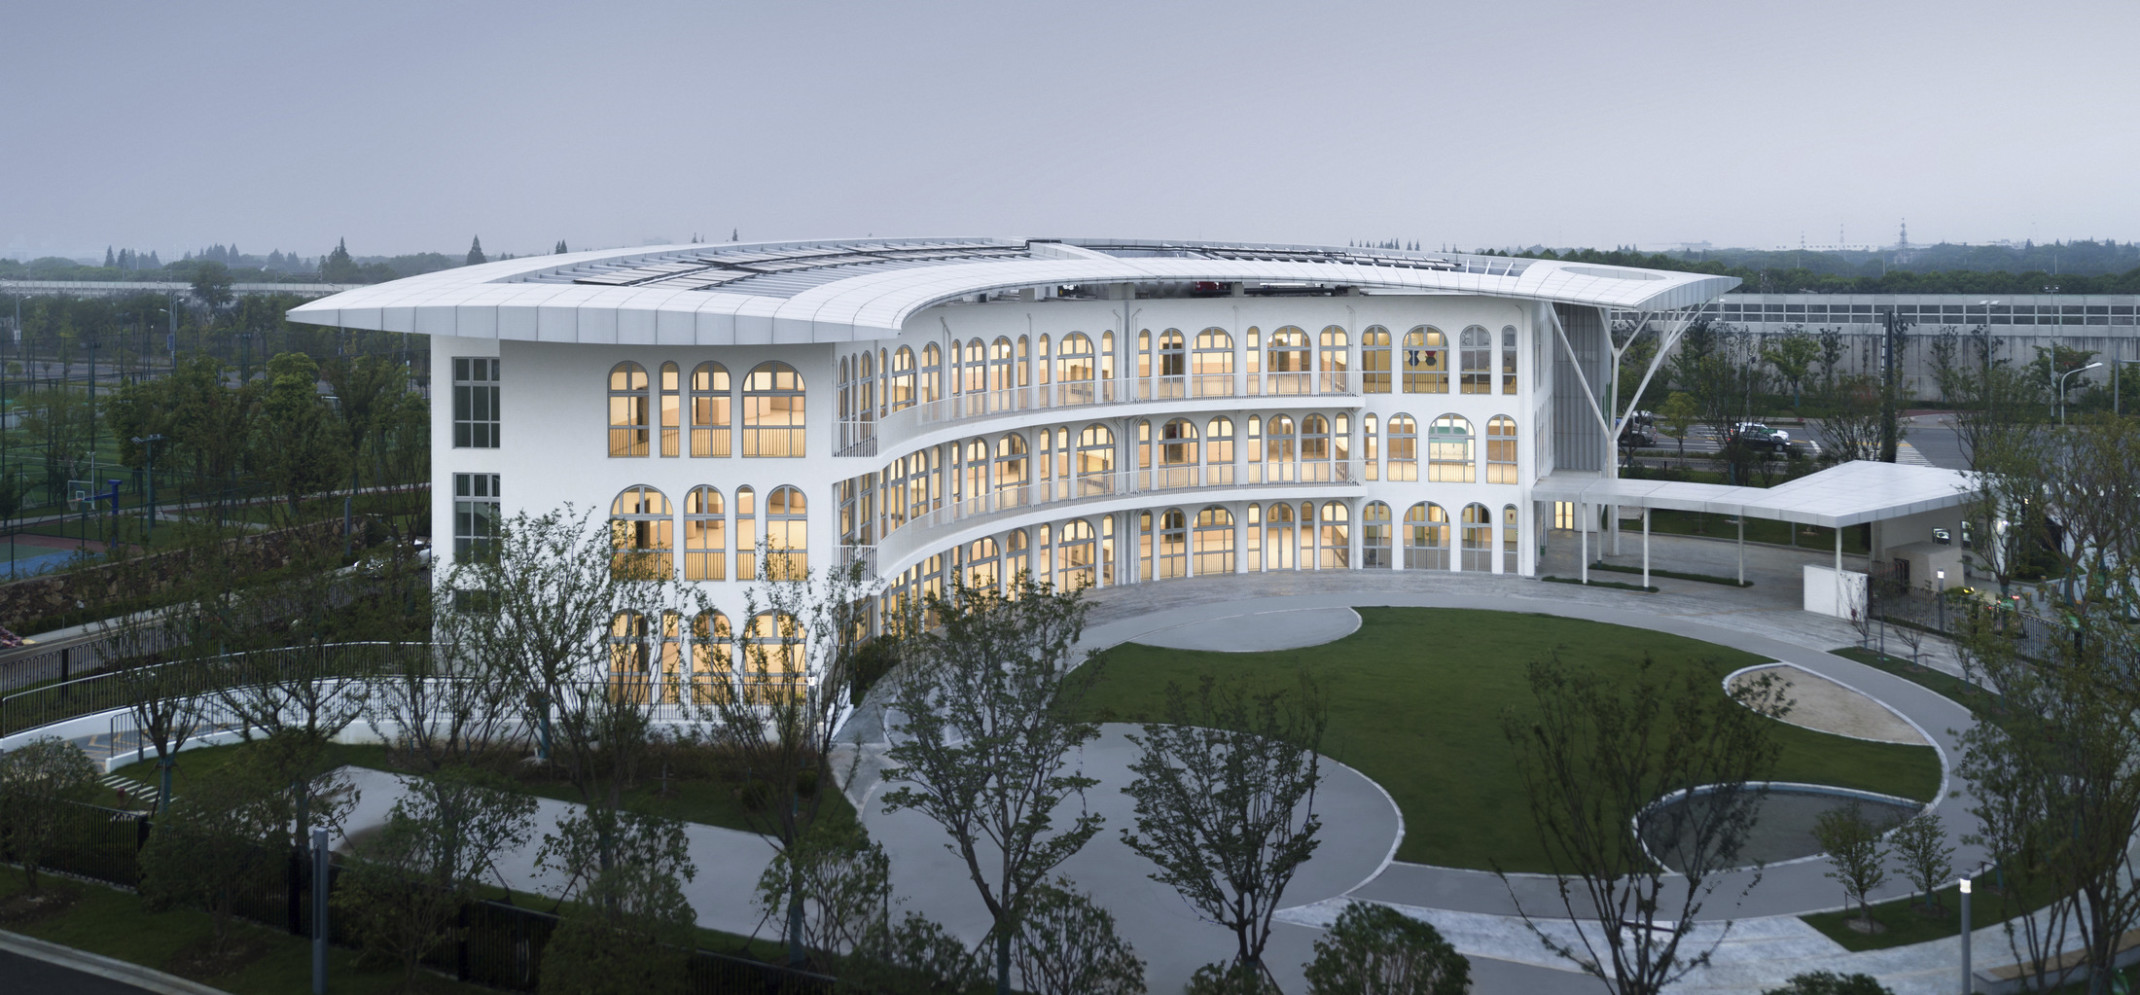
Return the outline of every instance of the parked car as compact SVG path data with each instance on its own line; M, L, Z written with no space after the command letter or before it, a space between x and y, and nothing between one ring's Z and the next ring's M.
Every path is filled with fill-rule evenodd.
M1650 448L1656 445L1655 437L1644 427L1636 423L1631 422L1623 426L1619 438L1619 445L1624 448Z
M1742 422L1732 426L1731 437L1757 449L1765 449L1779 455L1787 453L1789 449L1790 437L1787 432L1771 428L1763 423L1755 422Z

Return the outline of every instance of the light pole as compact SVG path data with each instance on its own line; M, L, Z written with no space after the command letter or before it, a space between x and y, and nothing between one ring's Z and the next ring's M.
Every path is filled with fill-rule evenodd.
M1938 627L1941 633L1945 632L1944 616L1945 594L1945 574L1943 569L1936 571L1937 582L1936 595L1938 618Z
M1960 938L1961 992L1965 995L1970 995L1973 991L1973 979L1971 967L1971 893L1972 879L1965 877L1958 880L1960 902Z
M132 442L145 446L146 493L147 513L144 527L145 541L152 541L153 533L153 522L156 511L156 500L154 487L153 466L154 444L166 438L160 434L154 434L144 437L133 437Z
M2075 370L2070 371L2058 377L2054 385L2056 389L2060 422L2062 427L2066 422L2065 409L2065 390L2066 381L2074 375L2103 366L2103 362L2097 361Z

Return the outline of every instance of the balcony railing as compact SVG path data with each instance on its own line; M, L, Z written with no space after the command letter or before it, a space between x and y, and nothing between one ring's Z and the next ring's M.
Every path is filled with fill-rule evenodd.
M1068 508L1101 500L1145 494L1159 495L1243 484L1255 486L1304 486L1353 485L1360 480L1360 464L1355 460L1286 463L1271 465L1253 463L1238 469L1232 464L1156 467L1033 481L945 502L939 506L905 518L882 535L875 546L843 546L843 564L863 558L874 575L880 563L893 562L929 544L944 529L974 525L1053 505Z
M875 456L879 436L904 437L930 427L978 420L1021 412L1066 409L1105 404L1265 395L1281 397L1358 397L1344 373L1324 373L1319 383L1311 373L1276 374L1206 374L1121 380L1069 381L1003 390L954 394L931 401L908 404L879 417L848 419L841 422L840 456ZM1271 381L1267 392L1263 380Z

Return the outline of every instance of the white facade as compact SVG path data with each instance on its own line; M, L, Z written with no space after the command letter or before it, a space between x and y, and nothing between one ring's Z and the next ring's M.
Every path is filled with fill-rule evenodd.
M1731 279L1491 257L1199 243L879 240L586 253L468 267L337 295L293 310L293 320L431 334L435 548L449 562L474 503L537 514L563 505L632 515L631 534L738 620L756 538L769 535L821 569L860 558L894 592L937 589L953 577L990 584L1026 568L1059 584L1135 585L1217 572L1416 569L1532 574L1545 507L1532 503L1531 486L1556 468L1609 474L1607 415L1599 415L1612 315L1688 315L1732 286ZM751 371L778 369L800 378L802 455L749 454L788 445L781 400L753 401ZM489 373L495 359L495 419L455 378Z

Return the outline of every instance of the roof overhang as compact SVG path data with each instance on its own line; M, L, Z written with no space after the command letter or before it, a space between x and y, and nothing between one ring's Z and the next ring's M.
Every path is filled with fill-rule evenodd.
M856 267L854 273L784 298L671 287L596 286L557 281L554 275L572 267L709 251L704 246L668 246L523 258L441 271L336 294L290 310L289 319L311 324L396 332L563 343L677 345L802 344L896 337L912 316L939 304L997 291L1073 284L1214 282L1307 283L1385 293L1455 293L1643 311L1697 307L1738 286L1736 278L1539 260L1499 272L1369 264L1364 262L1120 256L1087 251L1035 253L1032 258L944 262L901 268ZM1330 248L1333 261L1348 250Z
M1978 497L1977 487L1970 473L1930 467L1855 460L1770 488L1665 481L1609 479L1586 473L1554 473L1542 478L1532 491L1535 499L1640 508L1701 512L1835 528L1966 506Z

